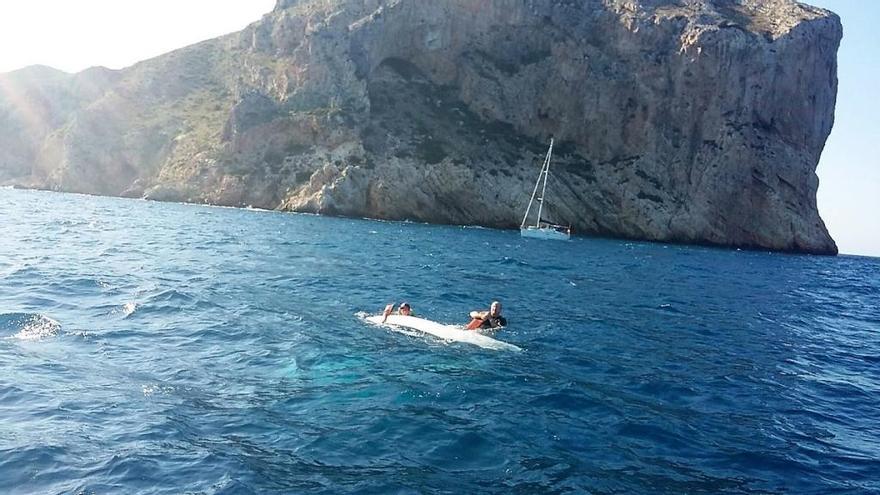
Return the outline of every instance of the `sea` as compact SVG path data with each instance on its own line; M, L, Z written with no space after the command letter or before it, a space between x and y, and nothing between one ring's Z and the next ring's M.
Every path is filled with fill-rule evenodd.
M522 239L516 231L367 220L6 189L0 190L0 493L7 494L778 494L880 494L880 259L849 256L825 257L580 237L564 242ZM508 325L493 336L522 350L493 350L365 322L389 303L410 302L417 316L448 324L465 324L468 311L487 308L492 300L501 300Z

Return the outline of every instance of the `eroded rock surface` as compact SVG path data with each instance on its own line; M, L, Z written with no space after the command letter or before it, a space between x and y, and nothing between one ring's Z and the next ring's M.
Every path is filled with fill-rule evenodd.
M789 0L492 0L280 0L272 13L238 33L191 46L119 71L92 69L72 76L40 67L0 76L0 180L28 187L370 217L506 227L518 226L551 134L557 141L546 216L573 225L576 232L646 239L836 254L836 249L816 209L816 165L832 125L837 87L836 54L842 31L836 15Z

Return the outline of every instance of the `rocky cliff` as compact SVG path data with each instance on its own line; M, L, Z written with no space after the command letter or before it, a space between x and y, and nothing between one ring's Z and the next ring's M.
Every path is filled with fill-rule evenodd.
M92 69L73 76L37 67L0 76L0 182L59 190L432 222L513 227L519 224L551 134L558 143L552 170L547 216L581 233L821 253L837 253L816 208L816 165L832 125L837 87L835 54L842 34L839 19L830 12L787 0L281 0L273 11L241 32L191 46L119 71Z

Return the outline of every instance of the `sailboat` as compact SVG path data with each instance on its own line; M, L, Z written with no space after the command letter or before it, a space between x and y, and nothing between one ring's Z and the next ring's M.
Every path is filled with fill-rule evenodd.
M550 145L528 206L521 225L521 236L532 238L552 240L569 240L571 232L570 226L566 226L554 224L547 221L542 218L543 207L546 196L546 192L547 182L554 141L551 137ZM535 202L537 202L537 214L534 224L529 224L529 218ZM540 188L540 196L537 195Z

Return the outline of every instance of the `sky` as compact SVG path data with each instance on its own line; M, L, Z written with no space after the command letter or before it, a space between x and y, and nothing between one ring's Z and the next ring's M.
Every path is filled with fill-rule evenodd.
M37 1L7 0L0 4L0 73L35 64L46 65L69 72L76 72L95 65L119 69L175 49L242 29L273 9L276 0L41 0Z
M275 0L58 0L41 0L37 2L7 1L0 8L0 73L40 63L73 73L98 64L115 69L197 42L241 29L273 9ZM831 10L840 15L844 28L844 37L838 55L839 90L834 127L817 169L820 180L818 195L819 210L839 248L841 253L880 256L880 93L880 0L807 0L811 4Z
M838 73L839 85L834 127L823 152L817 171L820 181L818 192L818 204L820 213L842 253L880 256L880 93L880 0L807 0L810 4L829 9L841 17L844 34L838 54Z

